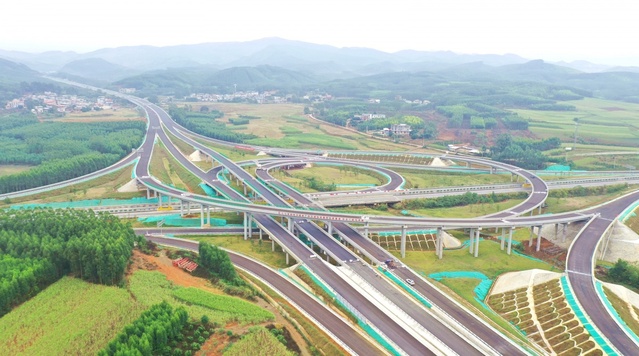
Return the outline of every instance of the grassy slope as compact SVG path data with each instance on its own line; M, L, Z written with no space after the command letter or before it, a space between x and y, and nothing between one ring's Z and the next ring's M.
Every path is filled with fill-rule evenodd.
M74 354L80 350L86 354L94 354L108 343L123 327L137 318L145 308L134 300L126 289L95 285L73 278L65 277L0 319L0 346L7 355L23 353L37 355L55 355Z
M189 235L180 237L197 241L202 241L227 249L238 252L245 255L256 259L274 268L287 268L285 255L277 245L274 253L271 250L271 241L265 239L261 242L257 239L244 240L241 236L196 236Z

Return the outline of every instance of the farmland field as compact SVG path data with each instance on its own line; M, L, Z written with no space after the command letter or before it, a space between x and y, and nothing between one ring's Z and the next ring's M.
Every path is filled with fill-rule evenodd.
M0 176L7 175L9 175L19 173L30 169L31 167L32 166L20 165L0 165Z
M240 103L187 103L197 112L201 106L206 106L213 110L218 110L224 113L224 117L218 120L226 123L231 118L239 118L240 115L252 117L246 125L231 127L239 132L253 134L259 137L249 141L250 144L291 148L309 148L344 149L353 150L357 149L390 150L400 151L407 150L408 146L398 144L385 140L376 139L344 128L335 126L303 116L303 104L267 104L263 105Z
M577 111L547 111L525 110L512 110L522 117L530 120L530 130L538 136L543 138L552 137L558 137L565 141L572 142L574 138L575 126L574 118L579 118L579 124L577 138L592 144L601 144L623 146L639 146L639 104L626 103L622 102L590 98L581 100L561 102L576 107Z

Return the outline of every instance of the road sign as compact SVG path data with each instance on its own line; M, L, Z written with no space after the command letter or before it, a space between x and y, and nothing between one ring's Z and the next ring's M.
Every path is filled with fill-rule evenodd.
M164 222L163 218L161 221L160 219L157 223L157 226L158 228L163 226Z

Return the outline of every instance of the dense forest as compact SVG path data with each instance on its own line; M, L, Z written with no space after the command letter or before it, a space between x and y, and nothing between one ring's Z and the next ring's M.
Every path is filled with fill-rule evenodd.
M123 331L119 333L115 339L108 344L106 348L97 354L101 356L112 355L139 355L148 356L162 354L167 354L164 350L168 348L168 355L172 354L168 343L175 340L182 334L182 330L187 323L188 319L188 314L183 307L174 308L165 301L161 303L154 305L131 324L126 326Z
M16 210L0 211L0 317L14 306L28 299L50 284L66 274L71 273L84 280L107 285L115 285L121 281L135 242L138 239L129 225L124 224L115 216L104 214L96 214L92 211L72 210Z
M124 157L141 144L145 131L145 123L140 121L81 123L58 122L54 121L41 122L30 112L0 116L0 153L0 165L33 165L38 167L16 174L0 177L0 194L50 184L90 173L113 164Z

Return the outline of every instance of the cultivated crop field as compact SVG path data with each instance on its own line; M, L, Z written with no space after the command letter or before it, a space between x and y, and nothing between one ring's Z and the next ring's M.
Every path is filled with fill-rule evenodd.
M387 150L405 151L407 146L380 139L372 138L366 135L340 127L336 127L318 120L314 120L303 115L303 105L297 104L267 104L261 105L242 103L187 103L197 112L201 106L206 106L213 110L218 110L224 113L224 117L217 121L229 122L229 119L239 118L240 116L251 117L248 124L229 127L239 132L253 134L259 137L247 143L258 145L287 148L316 148L354 150L358 149Z
M216 295L194 288L190 287L188 288L181 288L174 290L173 295L179 300L188 303L219 311L238 314L242 314L242 320L250 322L260 322L274 318L272 313L253 304L240 299L223 295Z
M578 137L583 139L590 143L594 143L627 146L639 146L639 104L626 103L622 102L590 98L581 100L561 102L562 103L575 106L578 111L547 111L525 110L512 110L520 116L531 120L529 128L535 134L543 138L558 137L565 141L571 142L574 138L575 125L574 118L579 118Z
M226 308L220 309L218 308L214 309L193 303L186 303L175 298L174 293L182 288L173 285L162 273L150 271L143 271L141 270L134 273L130 278L130 291L135 296L138 301L148 307L152 305L167 301L175 307L184 306L191 317L198 319L203 315L207 315L210 320L221 324L225 324L231 322L238 322L244 324L250 324L258 322L272 320L273 314L261 314L253 316L235 312L234 309L243 310L246 306L247 302L238 298L232 297L226 297L225 302ZM185 292L187 300L193 293ZM217 298L212 294L202 292L210 295L213 298ZM235 308L232 306L235 301L237 303Z
M49 119L46 121L75 122L95 122L118 121L128 121L133 120L142 121L146 121L146 118L139 111L134 108L119 108L116 110L113 109L97 111L81 112L66 113L64 117L60 118Z
M0 176L7 175L9 175L19 173L27 170L31 168L31 166L21 165L0 165Z

